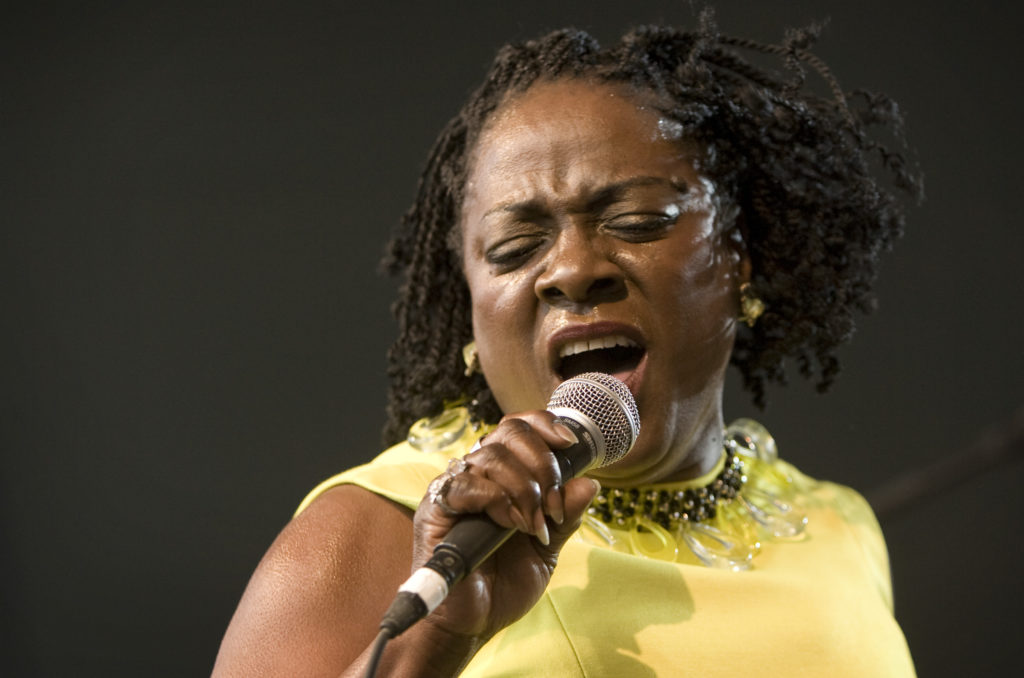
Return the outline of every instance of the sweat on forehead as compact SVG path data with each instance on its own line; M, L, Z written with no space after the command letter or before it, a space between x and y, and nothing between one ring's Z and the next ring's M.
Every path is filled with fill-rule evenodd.
M488 116L467 155L464 184L460 188L459 218L447 241L454 251L461 253L458 231L464 220L466 202L473 199L478 185L499 180L530 180L534 175L526 171L529 158L560 158L596 161L609 176L589 175L575 179L588 181L595 192L621 181L615 175L628 170L621 165L626 147L655 143L671 144L679 157L685 157L695 166L703 166L703 154L696 144L686 141L683 125L665 114L660 108L644 101L649 98L622 84L574 78L538 81L525 90L509 96ZM642 167L628 168L630 180L644 176ZM564 165L569 174L585 165L568 161ZM708 185L705 177L693 187L695 196ZM697 183L680 177L678 183ZM518 152L514 155L508 152L513 144ZM644 124L638 127L635 120L642 120ZM593 165L588 165L588 172L593 172ZM567 182L572 176L562 176Z

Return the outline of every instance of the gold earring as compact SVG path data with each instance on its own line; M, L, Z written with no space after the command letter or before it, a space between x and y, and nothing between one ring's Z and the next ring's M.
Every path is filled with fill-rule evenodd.
M466 344L462 350L462 354L466 368L464 374L468 377L480 371L479 355L476 346L475 339Z
M757 320L763 313L765 309L765 304L753 291L751 283L745 282L739 287L741 312L738 319L749 327L753 327Z

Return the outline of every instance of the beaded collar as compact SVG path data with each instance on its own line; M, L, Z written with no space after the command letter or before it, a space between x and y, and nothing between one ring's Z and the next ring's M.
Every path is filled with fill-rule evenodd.
M764 541L788 541L801 538L808 520L801 505L809 487L778 457L774 439L762 425L750 419L737 419L725 429L723 457L708 474L691 481L626 488L603 488L594 499L573 539L601 547L648 558L734 570L749 570ZM437 417L417 421L410 430L408 443L426 453L457 454L469 448L483 431L472 423L465 407L450 407Z
M738 454L725 454L712 472L714 476L710 482L684 487L667 485L642 488L614 488L602 487L588 509L588 514L607 524L623 528L630 528L641 518L651 521L670 531L678 529L685 523L697 523L716 518L718 502L728 502L735 498L747 479L743 472L744 463Z
M801 538L808 520L799 505L806 489L789 467L778 459L774 440L764 427L751 419L740 419L729 425L725 431L723 456L716 467L700 478L682 483L658 484L634 488L603 488L592 503L575 538L598 546L649 558L739 571L749 569L765 541L787 541Z

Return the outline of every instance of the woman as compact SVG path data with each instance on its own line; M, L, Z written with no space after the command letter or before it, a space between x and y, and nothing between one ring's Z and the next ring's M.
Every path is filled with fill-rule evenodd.
M876 256L901 231L901 211L868 169L877 158L901 189L918 189L900 156L872 142L864 131L870 123L899 123L888 100L865 96L859 110L849 105L822 63L806 51L812 32L795 32L779 47L719 36L706 16L698 32L642 27L604 51L584 32L563 31L501 50L485 82L444 130L430 157L415 204L391 246L390 268L406 276L397 308L401 334L390 354L391 399L385 435L394 446L375 461L329 480L313 492L261 562L227 631L215 675L361 675L381 616L401 584L463 514L481 513L518 532L425 619L388 645L378 675L823 675L913 675L908 652L892 616L884 545L870 509L849 489L810 480L775 457L771 436L749 420L725 429L722 410L723 373L731 361L760 404L766 381L783 381L785 357L825 389L839 369L833 351L852 332L852 311L868 309ZM636 398L643 429L626 458L579 478L561 478L552 453L573 443L573 435L542 408L562 380L592 370L621 378ZM778 55L787 69L785 77L757 69L737 54L738 47ZM830 99L804 92L805 65L819 72L833 91Z

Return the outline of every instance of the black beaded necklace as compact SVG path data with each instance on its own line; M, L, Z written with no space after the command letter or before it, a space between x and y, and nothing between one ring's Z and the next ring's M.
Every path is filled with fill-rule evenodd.
M588 514L613 527L629 527L637 517L642 517L672 531L685 523L698 523L714 518L717 513L717 505L734 499L747 479L744 473L744 463L739 455L729 453L723 468L712 481L703 487L673 490L654 487L642 488L614 488L602 487L588 509Z

